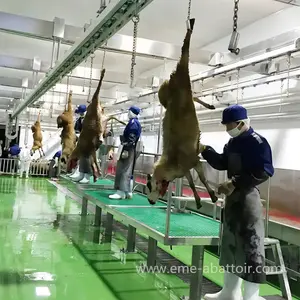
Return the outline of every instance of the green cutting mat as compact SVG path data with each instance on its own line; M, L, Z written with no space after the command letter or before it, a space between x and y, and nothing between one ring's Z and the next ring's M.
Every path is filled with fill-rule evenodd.
M151 206L148 201L146 197L139 194L133 194L133 198L131 199L113 200L109 199L109 195L113 194L115 192L111 190L97 190L95 191L85 191L85 194L94 198L100 201L104 204L109 205L120 205L129 206L127 205L136 206ZM157 202L154 206L159 207L164 207L168 206L166 204Z
M95 183L92 175L90 179L90 184L95 185L114 185L114 181L113 181L109 179L100 179L102 178L98 179ZM73 183L76 183L72 181L69 177L65 175L61 175L62 178Z
M170 219L170 231L169 235L172 236L179 237L184 236L189 237L200 236L204 237L206 236L219 237L219 222L213 220L199 215L191 214L171 214ZM150 227L163 234L165 234L166 228L166 209L156 209L154 210L150 208L128 208L118 207L114 209L119 211L136 220Z
M114 185L114 181L107 179L98 179L95 183L93 177L91 177L90 180L90 184L95 185Z

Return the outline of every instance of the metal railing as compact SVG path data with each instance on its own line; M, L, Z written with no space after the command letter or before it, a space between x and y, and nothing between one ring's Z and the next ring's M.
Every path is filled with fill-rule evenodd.
M0 158L0 175L10 175L14 176L15 175L19 175L20 169L20 163L19 159L15 158ZM43 177L48 176L49 172L49 161L47 160L40 160L36 161L32 161L30 164L30 168L29 175L32 176L39 176Z

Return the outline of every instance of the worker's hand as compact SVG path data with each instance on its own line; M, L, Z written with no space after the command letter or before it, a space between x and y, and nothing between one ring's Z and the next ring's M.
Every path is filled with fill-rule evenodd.
M201 153L205 150L206 146L201 144L200 142L200 153Z
M227 196L231 195L235 188L234 185L233 185L231 180L227 181L222 184L218 187L218 194L223 194Z

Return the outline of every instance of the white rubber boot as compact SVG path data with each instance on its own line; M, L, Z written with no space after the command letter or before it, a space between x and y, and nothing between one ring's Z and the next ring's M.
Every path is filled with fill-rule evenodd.
M248 281L244 281L244 295L243 300L261 300L265 299L261 297L259 295L259 289L260 285L256 283L253 283Z
M77 182L81 181L84 177L84 173L79 173L79 176L75 178L72 178L72 181Z
M224 275L224 284L223 288L220 292L213 294L208 294L204 295L204 299L207 300L241 300L242 298L242 294L241 289L242 279L237 276L236 275L231 273L225 272Z
M80 173L79 171L79 167L77 167L74 173L71 175L70 176L71 179L78 177L79 177Z
M133 193L129 192L130 193L126 193L126 198L128 199L132 199L133 195Z
M114 200L118 200L125 199L125 193L121 191L118 191L114 194L109 196L110 199Z
M85 184L90 183L90 175L88 174L84 174L84 178L78 182L81 184Z

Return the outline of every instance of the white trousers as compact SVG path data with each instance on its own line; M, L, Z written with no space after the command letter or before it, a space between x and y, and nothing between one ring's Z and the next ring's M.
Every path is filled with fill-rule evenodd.
M30 168L30 161L20 161L20 177L22 177L24 171L25 173L26 171L26 177L28 177Z

